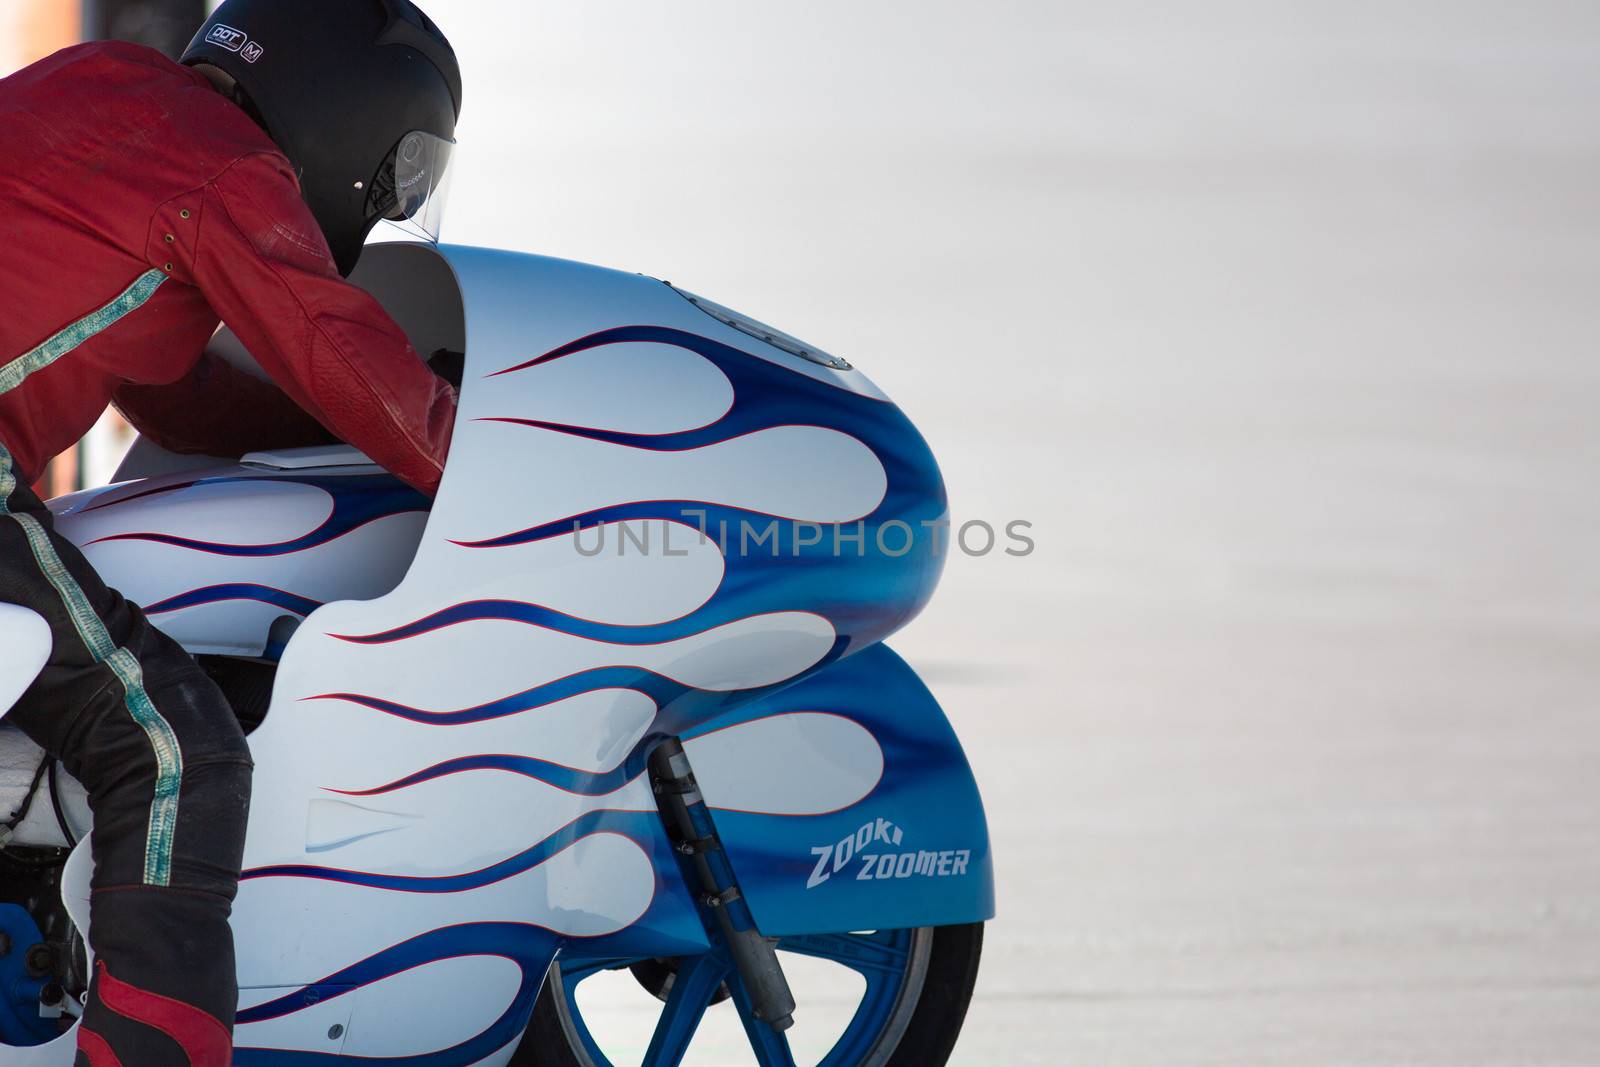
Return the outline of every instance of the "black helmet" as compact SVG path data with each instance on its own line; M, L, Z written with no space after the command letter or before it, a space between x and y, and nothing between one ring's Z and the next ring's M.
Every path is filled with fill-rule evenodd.
M439 207L438 188L447 165L462 98L461 71L449 42L428 17L409 0L225 0L201 28L182 57L183 64L214 66L236 81L235 97L259 122L300 173L304 196L326 237L342 275L353 270L367 235L380 219L411 219L430 231L425 206Z

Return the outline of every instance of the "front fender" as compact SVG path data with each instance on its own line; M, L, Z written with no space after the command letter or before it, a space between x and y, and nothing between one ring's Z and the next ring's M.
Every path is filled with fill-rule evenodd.
M0 719L7 713L38 676L53 649L53 637L47 622L35 612L16 605L0 604Z
M685 737L700 786L715 812L716 825L760 930L768 936L961 924L987 920L995 915L994 880L985 815L973 774L947 717L912 668L882 644L838 662L806 680L709 723ZM771 814L782 804L766 803L758 814L742 799L771 793L796 765L818 766L824 758L840 770L834 785L854 778L862 783L839 809L816 814ZM784 730L750 728L789 717ZM784 738L783 746L753 743L762 738ZM719 747L712 742L719 733L730 740Z

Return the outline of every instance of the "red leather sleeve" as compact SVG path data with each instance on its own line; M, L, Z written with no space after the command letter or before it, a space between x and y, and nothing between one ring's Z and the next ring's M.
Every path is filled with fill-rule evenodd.
M278 388L213 356L204 355L188 375L174 383L163 385L124 384L115 394L112 402L142 435L172 452L238 456L251 451L328 444L336 438Z
M195 251L194 280L218 315L235 333L273 380L326 428L410 484L432 495L437 491L449 445L456 407L456 392L424 365L399 327L370 295L339 277L319 227L299 194L297 182L281 156L262 154L243 158L206 188Z

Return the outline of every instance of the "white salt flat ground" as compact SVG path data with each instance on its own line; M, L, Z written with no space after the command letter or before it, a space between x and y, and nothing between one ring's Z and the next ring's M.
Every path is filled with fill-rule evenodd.
M531 5L435 0L473 67L452 239L513 245L665 275L857 360L920 422L944 462L958 518L1034 521L1036 555L955 561L933 606L897 641L941 694L968 744L988 799L1002 888L978 997L956 1062L967 1065L1590 1064L1600 1061L1600 374L1594 358L1600 273L1600 16L1585 3L903 3Z

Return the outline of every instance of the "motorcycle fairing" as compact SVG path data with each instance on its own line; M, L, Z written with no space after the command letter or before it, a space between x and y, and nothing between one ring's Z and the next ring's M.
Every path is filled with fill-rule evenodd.
M814 815L781 815L737 810L740 796L759 791L778 761L806 760L803 732L789 734L801 740L801 748L752 748L715 763L692 755L703 791L715 810L717 826L759 927L767 937L982 922L994 916L994 880L986 821L977 786L955 733L939 705L908 664L885 645L878 645L701 727L689 735L690 752L730 728L784 719L835 716L858 727L856 731L833 729L826 740L829 761L856 767L862 795L849 804Z
M942 564L934 528L947 516L943 486L931 453L908 419L857 371L819 364L726 323L654 279L538 257L474 249L390 245L370 248L363 266L412 338L466 339L461 405L444 482L397 585L365 601L290 589L319 602L285 645L267 718L249 738L256 768L244 878L233 915L241 989L237 1062L265 1066L343 1058L416 1064L505 1064L550 960L563 948L671 956L704 948L705 932L663 833L643 761L655 736L683 734L763 920L787 929L858 929L863 916L897 927L986 916L989 872L981 818L960 753L937 706L897 659L865 651L913 617L931 594ZM857 813L891 821L934 861L928 906L898 886L806 885L815 848ZM175 575L215 545L283 543L148 527L162 538L105 542L160 548ZM938 857L970 848L960 874ZM946 805L951 819L935 827L925 813ZM315 476L302 471L277 476L286 487ZM758 534L753 550L740 542L744 523ZM814 675L818 689L783 694ZM761 773L729 773L748 759ZM823 710L787 703L809 695Z
M270 712L251 740L257 771L244 878L234 916L242 986L273 989L268 1009L251 993L237 1035L249 1063L295 1062L279 1054L325 1048L325 1028L290 1026L300 1005L353 998L354 1012L339 1054L443 1063L504 1062L480 1051L522 1024L545 967L562 944L593 952L625 939L641 954L679 955L705 943L704 929L665 839L643 763L653 737L697 728L871 645L913 617L930 594L942 563L926 537L903 551L875 535L894 520L919 531L945 516L944 490L930 452L908 420L857 372L817 365L724 324L657 280L538 257L470 249L392 246L377 252L394 264L443 256L458 281L466 347L461 407L444 481L403 581L372 601L337 600L312 612L285 647ZM857 799L855 772L825 775L830 753L773 751L770 721L750 720L689 740L690 759L717 770L733 751L755 751L792 790L775 798L736 780L717 787L728 808L812 815ZM429 1024L370 1029L361 1018L422 988L474 988L474 1011L438 1012ZM835 523L861 525L861 550L808 536ZM739 521L772 531L771 548L737 551ZM492 929L528 931L491 953ZM802 736L825 728L822 717L799 721ZM721 544L721 522L734 524L733 545ZM607 529L614 539L596 553L592 544Z

